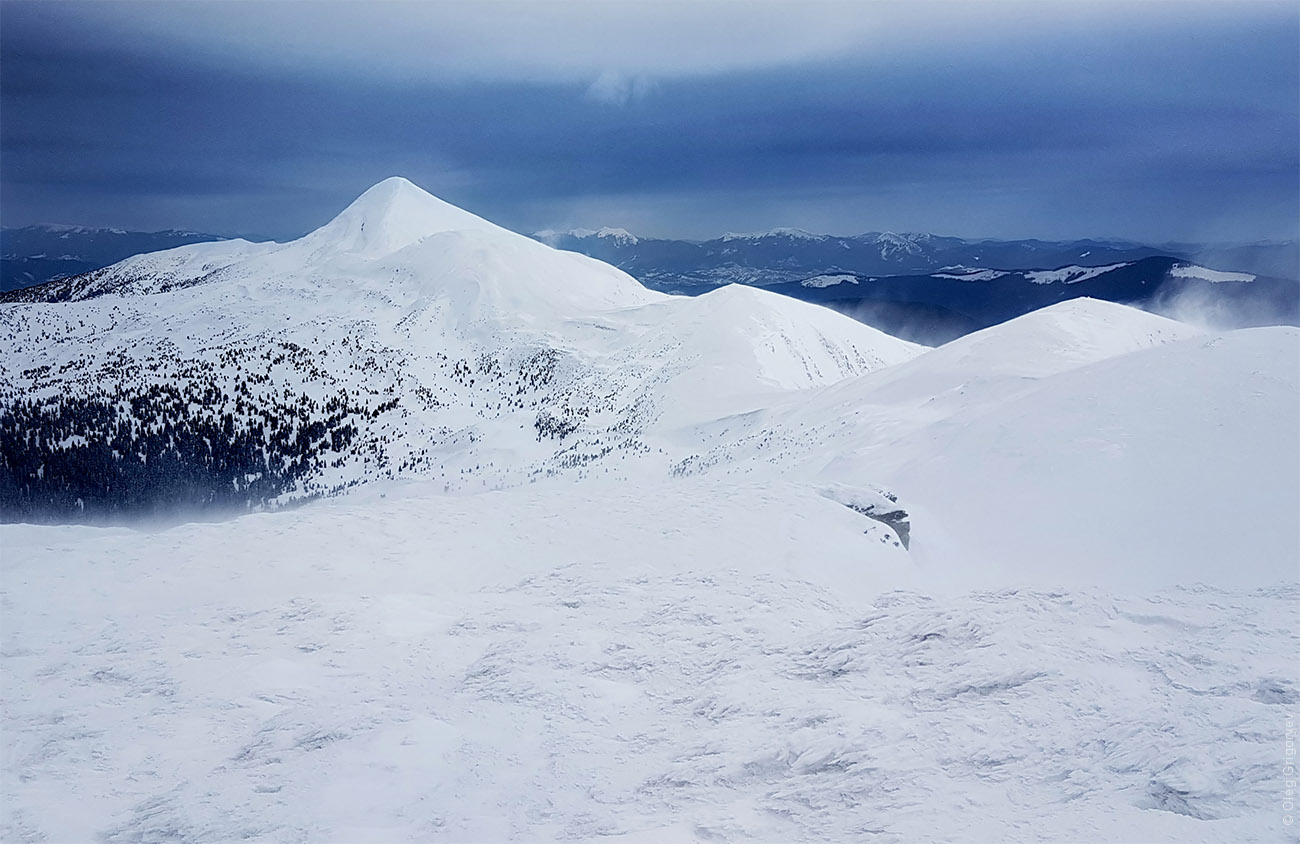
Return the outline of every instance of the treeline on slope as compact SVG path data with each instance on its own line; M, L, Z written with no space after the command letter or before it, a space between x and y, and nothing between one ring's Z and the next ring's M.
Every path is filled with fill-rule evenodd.
M295 488L322 465L326 454L346 451L358 433L348 416L365 410L331 403L325 416L305 404L280 408L263 418L238 418L209 404L191 413L191 397L156 385L146 394L120 399L130 407L130 415L120 414L118 398L54 396L43 400L17 398L0 404L0 521L93 522L203 510L245 510L263 507Z

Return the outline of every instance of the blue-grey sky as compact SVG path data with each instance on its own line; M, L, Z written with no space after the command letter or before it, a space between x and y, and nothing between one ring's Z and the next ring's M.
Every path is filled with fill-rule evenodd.
M321 225L369 185L393 174L406 176L442 198L517 230L618 225L643 235L689 237L790 226L841 235L874 230L925 231L971 237L1119 237L1150 242L1296 238L1300 225L1300 5L1292 1L1192 3L1176 0L994 3L671 0L396 3L13 2L0 2L0 222L7 226L43 222L291 236Z

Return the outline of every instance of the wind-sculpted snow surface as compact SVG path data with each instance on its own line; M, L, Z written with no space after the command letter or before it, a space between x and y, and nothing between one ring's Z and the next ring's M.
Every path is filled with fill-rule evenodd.
M877 532L887 530L808 489L694 481L647 489L553 481L523 490L462 498L394 495L158 532L10 526L4 536L4 840L199 841L519 840L876 841L1279 841L1283 719L1300 701L1294 675L1296 586L1232 590L1184 586L1128 598L1100 588L1020 589L993 581L981 591L935 592Z

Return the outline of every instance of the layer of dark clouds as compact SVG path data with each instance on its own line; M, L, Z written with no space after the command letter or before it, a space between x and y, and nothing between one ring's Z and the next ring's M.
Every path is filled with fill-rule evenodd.
M585 58L581 45L539 30L528 41L484 42L483 50L444 51L424 66L416 42L374 46L384 32L363 33L367 54L345 46L346 27L362 6L303 4L274 6L275 30L299 22L303 32L278 55L236 33L258 4L235 4L230 27L207 37L182 38L187 4L0 4L0 222L13 226L44 221L152 229L169 227L287 237L320 225L373 182L400 173L450 201L518 230L618 224L644 235L699 236L784 225L843 234L869 230L922 230L969 236L1025 237L1117 236L1143 241L1295 238L1300 219L1300 13L1293 4L1100 4L1107 14L1083 14L1076 5L1021 20L1022 6L964 4L959 15L965 32L913 15L882 23L894 40L870 39L874 4L803 3L804 18L826 17L825 33L808 23L783 54L779 31L748 29L751 42L709 52L703 42L679 65L638 42L624 65L610 66L609 46ZM468 37L491 20L460 21L466 4L420 6L418 26L457 23ZM599 12L591 4L554 5L556 22ZM530 7L534 28L546 25L546 3ZM221 5L191 7L210 22ZM954 7L920 3L936 19ZM727 16L715 14L700 25L723 26Z

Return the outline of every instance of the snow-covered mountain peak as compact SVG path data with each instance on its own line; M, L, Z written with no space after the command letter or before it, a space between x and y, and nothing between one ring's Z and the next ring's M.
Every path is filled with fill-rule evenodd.
M218 421L250 441L279 436L271 448L241 457L240 471L216 484L251 507L340 492L362 482L399 478L431 480L449 490L516 485L541 475L599 470L688 473L700 470L693 435L680 434L915 357L922 350L829 310L749 287L726 287L696 298L655 293L611 265L507 231L432 196L403 179L389 179L366 192L326 226L286 244L222 241L140 255L43 290L43 305L0 311L10 321L6 352L20 378L0 378L0 396L38 396L57 418L80 418L110 397L136 432L167 418L188 426L208 439ZM164 392L178 407L143 403ZM69 337L52 357L48 336ZM209 456L185 453L210 473ZM295 419L293 435L277 433L287 418ZM171 392L174 383L190 384L185 395Z
M609 238L622 245L634 245L639 242L638 238L624 228L612 227L605 226L596 231L595 236L601 238Z
M504 236L515 236L511 232L436 197L402 177L390 177L369 188L330 222L303 238L298 243L332 253L346 252L369 258L383 257L437 233L469 230L490 232Z
M575 228L564 231L549 229L540 230L533 233L533 238L552 246L558 246L563 239L568 238L583 240L593 238L612 241L619 246L633 246L640 242L639 238L624 228L606 226L599 229L581 228Z
M745 233L729 232L724 234L720 240L724 241L745 240L753 241L757 240L781 238L817 242L828 240L829 235L815 234L802 229L790 227L778 227L766 231L754 233Z
M452 324L470 324L485 318L504 320L511 325L571 319L588 312L639 306L663 298L617 269L577 253L559 251L501 227L435 197L402 177L391 177L371 187L325 225L299 239L284 244L232 240L198 244L133 256L103 269L70 279L42 292L54 300L86 300L109 294L124 296L147 295L204 286L229 307L256 300L260 309L300 308L303 302L314 302L329 317L356 317L359 311L338 312L338 294L363 301L366 313L380 301L393 305L437 298Z
M881 257L886 258L902 256L919 256L923 254L923 245L934 239L931 235L925 234L883 232L873 235L865 235L879 248Z

